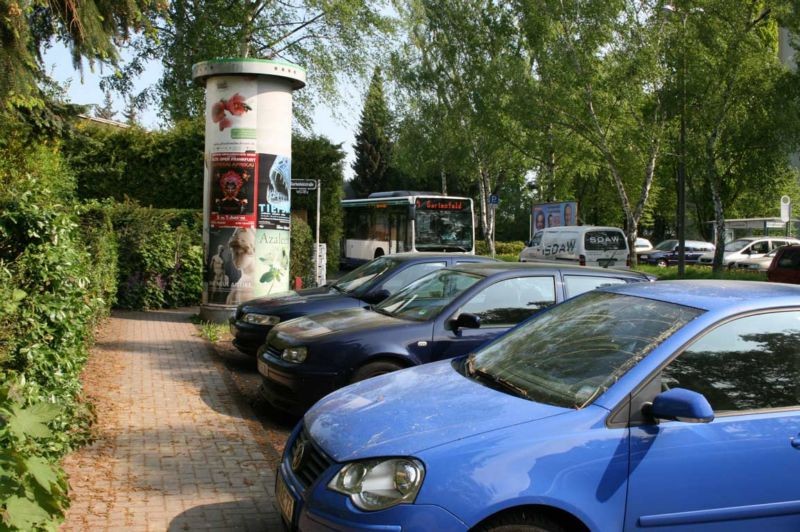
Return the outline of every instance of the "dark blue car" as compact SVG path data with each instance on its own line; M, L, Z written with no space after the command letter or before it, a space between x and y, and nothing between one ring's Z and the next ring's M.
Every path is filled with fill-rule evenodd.
M455 266L432 273L371 308L354 308L307 316L274 326L258 358L258 368L263 377L262 395L276 408L295 414L301 413L326 394L347 384L403 368L454 357L469 352L544 308L599 286L650 280L644 274L629 271L553 265L488 262Z
M268 296L247 301L238 306L235 316L230 319L231 332L234 336L233 343L243 353L255 355L257 350L265 341L267 334L275 324L304 315L344 309L365 308L384 299L417 279L435 270L458 264L492 261L489 257L449 253L403 253L380 257L350 272L332 284L276 296Z
M276 486L276 497L282 516L293 530L500 531L798 531L800 522L800 286L769 283L717 281L636 283L596 290L549 309L471 355L377 377L332 393L310 409L287 443Z

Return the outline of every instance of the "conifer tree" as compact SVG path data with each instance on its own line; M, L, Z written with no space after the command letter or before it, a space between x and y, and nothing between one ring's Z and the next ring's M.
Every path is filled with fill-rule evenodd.
M387 190L390 186L387 170L390 163L392 147L391 130L391 115L384 96L382 75L379 67L373 74L360 118L359 129L354 146L355 160L352 166L355 174L351 184L358 197L365 197L372 192Z

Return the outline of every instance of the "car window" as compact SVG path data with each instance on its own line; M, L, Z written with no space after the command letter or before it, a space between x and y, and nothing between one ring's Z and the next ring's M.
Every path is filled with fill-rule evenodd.
M749 316L725 323L699 339L662 371L662 388L681 387L703 394L716 412L737 411L795 406L800 404L800 388L797 384L800 380L800 311L783 311Z
M356 295L363 292L372 280L399 266L399 261L389 257L381 257L359 267L340 278L332 287L343 293L351 293Z
M778 267L786 269L800 269L800 249L785 249L781 255L778 260Z
M768 241L758 241L753 244L750 248L750 252L759 254L766 253L770 250Z
M432 262L416 264L410 266L397 273L397 274L383 284L383 288L392 294L403 288L412 282L431 272L445 267L447 263L443 262Z
M443 308L471 286L480 280L481 276L445 269L441 269L426 276L414 282L374 307L375 311L401 318L422 321L435 318Z
M542 237L542 232L537 232L533 237L531 241L531 247L540 245Z
M555 303L555 282L552 276L526 277L502 280L487 287L474 296L461 308L461 312L476 314L481 320L481 327L511 325L521 322L539 310Z
M787 243L786 241L780 240L775 240L771 241L771 249L774 250L786 245Z
M625 284L625 280L611 277L564 275L564 279L566 291L566 297L570 298L595 289L602 286L607 286L621 284Z

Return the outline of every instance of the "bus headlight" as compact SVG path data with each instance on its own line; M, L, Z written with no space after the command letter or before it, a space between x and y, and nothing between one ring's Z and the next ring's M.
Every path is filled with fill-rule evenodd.
M268 326L275 325L280 322L280 318L277 316L265 315L249 313L243 316L242 320L245 322L259 325L263 325Z
M283 350L281 354L281 358L285 361L292 363L301 363L305 361L307 356L307 347L290 347Z
M424 467L419 461L408 458L390 458L384 459L355 462L347 464L335 475L328 485L329 489L349 496L354 505L362 510L369 511L382 510L403 503L413 503L420 489L424 476Z

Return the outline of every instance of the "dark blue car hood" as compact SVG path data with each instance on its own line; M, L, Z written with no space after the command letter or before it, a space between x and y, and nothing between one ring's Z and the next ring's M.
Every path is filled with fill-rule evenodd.
M367 306L365 302L327 287L305 289L298 292L288 292L274 296L269 296L248 301L242 305L242 313L253 313L279 316L284 319L288 319L299 316L336 310L361 307Z
M274 327L270 334L270 341L277 340L277 345L305 345L320 338L326 342L337 341L343 335L355 338L365 340L365 335L372 331L383 332L388 327L412 325L419 322L411 322L384 315L368 309L358 308L348 309L299 317L289 322L282 323Z
M432 447L485 432L568 412L573 410L541 404L518 398L484 386L460 374L453 366L452 361L447 360L394 372L343 388L325 397L306 413L304 421L313 438L332 459L342 461L380 456L409 456Z

